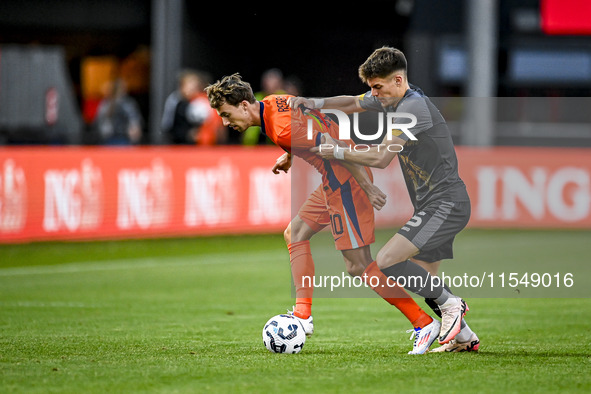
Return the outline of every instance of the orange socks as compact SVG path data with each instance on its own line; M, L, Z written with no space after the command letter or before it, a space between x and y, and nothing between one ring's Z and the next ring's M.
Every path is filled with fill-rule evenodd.
M311 316L312 298L296 298L296 302L295 309L293 312L295 316L300 318L305 319L309 318Z
M415 327L423 327L431 323L433 320L409 295L405 290L387 278L378 267L375 261L368 266L364 272L363 277L368 285L387 302L400 310L411 323Z
M313 280L315 272L314 262L312 258L309 241L301 241L288 244L288 248L290 256L291 271L296 293L296 302L294 315L300 318L307 319L311 314L313 290ZM405 290L387 278L378 267L374 260L365 270L363 276L369 286L386 301L400 310L411 323L415 327L423 327L431 323L434 320L422 309L417 304L408 294Z
M313 287L313 280L315 272L314 264L311 253L309 241L301 241L288 244L288 248L290 256L290 260L292 276L296 292L296 302L294 315L300 318L307 319L311 314Z

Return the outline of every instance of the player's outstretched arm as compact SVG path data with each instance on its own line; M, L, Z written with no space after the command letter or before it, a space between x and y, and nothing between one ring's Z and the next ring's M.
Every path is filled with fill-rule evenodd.
M380 144L371 146L367 146L363 149L344 148L339 145L337 140L327 135L320 146L311 148L310 151L327 160L337 159L365 166L377 168L386 168L402 149L406 141L392 135L391 140L385 140Z
M288 99L288 103L292 109L295 109L302 105L307 108L316 109L336 109L348 114L365 111L359 103L359 98L356 96L336 96L334 97L313 99L301 97L291 97Z
M292 164L292 157L291 153L287 152L286 151L283 155L278 158L275 164L272 169L273 174L279 174L279 171L283 171L283 172L287 173L290 168Z

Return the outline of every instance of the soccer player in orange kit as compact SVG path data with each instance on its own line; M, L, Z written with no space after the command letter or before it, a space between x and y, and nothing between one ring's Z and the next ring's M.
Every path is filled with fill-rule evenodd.
M311 312L313 291L310 281L304 281L303 277L312 278L315 270L310 248L310 238L329 224L335 241L336 248L342 252L350 276L361 276L370 287L390 304L396 306L412 324L416 335L411 354L424 354L439 335L440 323L419 307L406 291L388 279L380 270L371 255L370 246L374 241L374 217L373 208L380 209L385 203L385 196L372 182L371 173L368 168L338 160L325 160L310 152L310 148L321 145L323 133L338 138L338 125L320 112L301 108L292 110L288 104L289 95L270 95L260 101L256 100L250 84L242 80L238 73L225 77L206 88L210 104L222 118L223 124L241 133L251 126L260 126L262 131L276 144L286 151L277 161L271 170L275 173L287 172L291 166L292 154L300 157L314 167L322 176L322 183L310 196L290 223L284 233L290 256L291 270L296 292L296 304L292 314L300 320L307 335L312 335L314 328ZM308 133L309 119L313 128L310 137Z

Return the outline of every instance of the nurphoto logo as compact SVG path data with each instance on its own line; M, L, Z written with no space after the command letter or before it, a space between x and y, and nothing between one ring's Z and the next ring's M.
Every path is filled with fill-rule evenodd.
M387 141L392 141L392 130L398 130L406 135L409 140L417 141L417 139L409 130L417 124L417 119L414 114L401 112L389 112L387 113L378 113L378 122L377 131L372 134L365 134L360 131L359 118L359 113L353 113L353 125L352 129L355 137L362 141L384 141L384 132ZM339 125L339 140L349 140L352 138L351 125L351 121L345 112L335 109L319 109L320 112L326 114L332 114L337 117ZM379 148L385 146L390 152L399 152L403 150L403 146L398 144L382 144L373 145ZM307 139L313 140L313 119L307 119ZM358 151L367 151L370 145L359 144L352 148ZM320 145L320 150L325 149L334 149L336 147L329 143ZM409 119L411 122L403 123L397 123L402 119ZM384 127L384 117L386 120Z

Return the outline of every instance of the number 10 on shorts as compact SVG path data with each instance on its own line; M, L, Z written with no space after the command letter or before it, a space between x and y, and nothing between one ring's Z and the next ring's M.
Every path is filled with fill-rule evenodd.
M332 230L335 235L339 235L343 233L344 231L343 223L341 215L338 213L330 215L330 219L332 227Z

